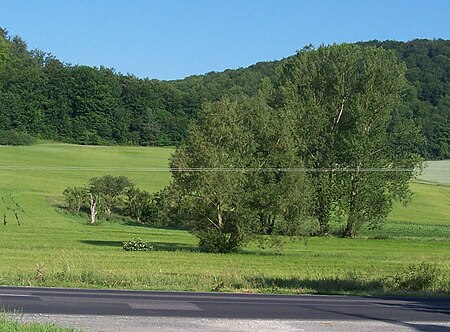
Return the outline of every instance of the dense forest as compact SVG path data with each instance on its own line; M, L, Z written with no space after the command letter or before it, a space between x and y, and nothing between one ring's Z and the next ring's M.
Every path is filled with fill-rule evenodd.
M196 117L204 102L220 100L224 96L234 97L244 95L253 96L257 93L262 78L274 79L278 66L290 58L278 61L258 63L247 68L188 77L182 80L166 81L138 78L132 75L123 75L110 68L66 64L49 54L40 50L29 50L25 41L17 36L10 36L6 30L0 28L0 136L10 133L28 134L37 138L82 144L105 145L109 144L132 145L177 145L185 139L189 121ZM409 89L404 93L403 104L413 115L416 122L420 127L427 143L419 152L427 159L441 159L450 158L450 99L449 95L450 67L450 40L414 40L409 42L387 41L374 41L358 43L361 47L374 46L394 50L407 66L407 78L410 83Z

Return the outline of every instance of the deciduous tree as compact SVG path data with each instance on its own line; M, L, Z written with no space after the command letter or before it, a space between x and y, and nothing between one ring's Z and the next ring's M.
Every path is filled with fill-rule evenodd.
M343 235L352 237L364 223L375 225L385 218L391 207L393 199L406 200L409 196L408 181L414 176L416 168L420 166L420 159L416 153L420 138L418 130L401 105L401 97L406 87L405 66L399 62L394 53L378 48L362 48L356 45L343 44L301 51L279 69L277 80L277 93L273 95L272 104L281 112L292 112L296 113L297 133L303 143L298 146L298 150L308 169L308 173L314 187L315 215L321 225L321 233L327 233L330 219L341 216L345 223Z

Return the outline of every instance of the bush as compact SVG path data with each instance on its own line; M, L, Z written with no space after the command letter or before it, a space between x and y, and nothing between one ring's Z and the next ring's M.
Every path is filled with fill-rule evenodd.
M225 253L236 252L244 242L244 237L238 229L235 229L227 232L223 230L215 229L204 229L195 231L195 235L199 238L199 246L203 251L213 253Z
M396 290L405 291L434 291L440 287L441 276L443 272L435 265L423 262L419 264L412 264L402 271L389 278L388 283L390 287Z
M145 202L142 207L141 210L141 221L147 223L157 226L164 226L162 222L161 221L161 215L160 210L156 204L153 200L148 200L150 201Z
M35 138L27 133L23 132L19 132L14 130L0 130L0 145L30 145L34 143L35 143Z
M126 242L123 243L123 249L126 251L146 251L153 250L153 247L146 242L141 240L140 238L134 238L130 241Z
M83 205L88 203L87 201L88 189L83 187L68 187L64 190L63 194L67 209L72 212L79 212Z

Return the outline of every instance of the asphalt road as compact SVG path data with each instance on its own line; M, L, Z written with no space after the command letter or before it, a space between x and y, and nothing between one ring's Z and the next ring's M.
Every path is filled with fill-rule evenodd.
M450 331L450 299L400 298L374 298L339 296L306 296L212 293L126 291L108 290L38 288L16 287L0 287L0 307L9 312L18 312L24 315L55 315L71 317L78 316L114 317L155 318L192 319L198 321L202 319L229 320L237 321L241 320L289 321L352 322L356 324L367 322L383 323L411 328L411 330L425 331L429 330ZM420 326L426 326L425 330Z

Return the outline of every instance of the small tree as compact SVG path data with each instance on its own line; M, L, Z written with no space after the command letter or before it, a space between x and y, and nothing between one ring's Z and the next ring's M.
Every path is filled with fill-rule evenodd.
M118 207L124 204L127 199L127 193L134 192L134 185L132 181L122 175L117 177L110 175L106 175L99 178L92 178L87 187L69 187L64 190L63 195L68 209L73 212L78 212L85 204L89 211L89 224L95 224L99 206L103 208L106 214L110 214L114 208L119 211Z
M90 194L92 204L100 202L103 209L105 213L110 214L114 206L117 206L123 203L123 198L127 190L134 187L133 181L124 176L118 176L106 175L99 178L92 178L89 182L88 190Z
M172 173L174 180L173 185L180 194L179 202L193 228L194 234L199 237L201 246L204 250L214 252L228 252L237 250L245 240L246 228L246 212L241 198L245 196L243 185L245 176L244 172L232 170L245 167L244 157L250 153L248 144L251 140L247 133L243 130L243 122L238 104L228 100L224 100L215 104L207 104L199 115L198 120L190 126L189 133L187 140L175 153L171 160Z

